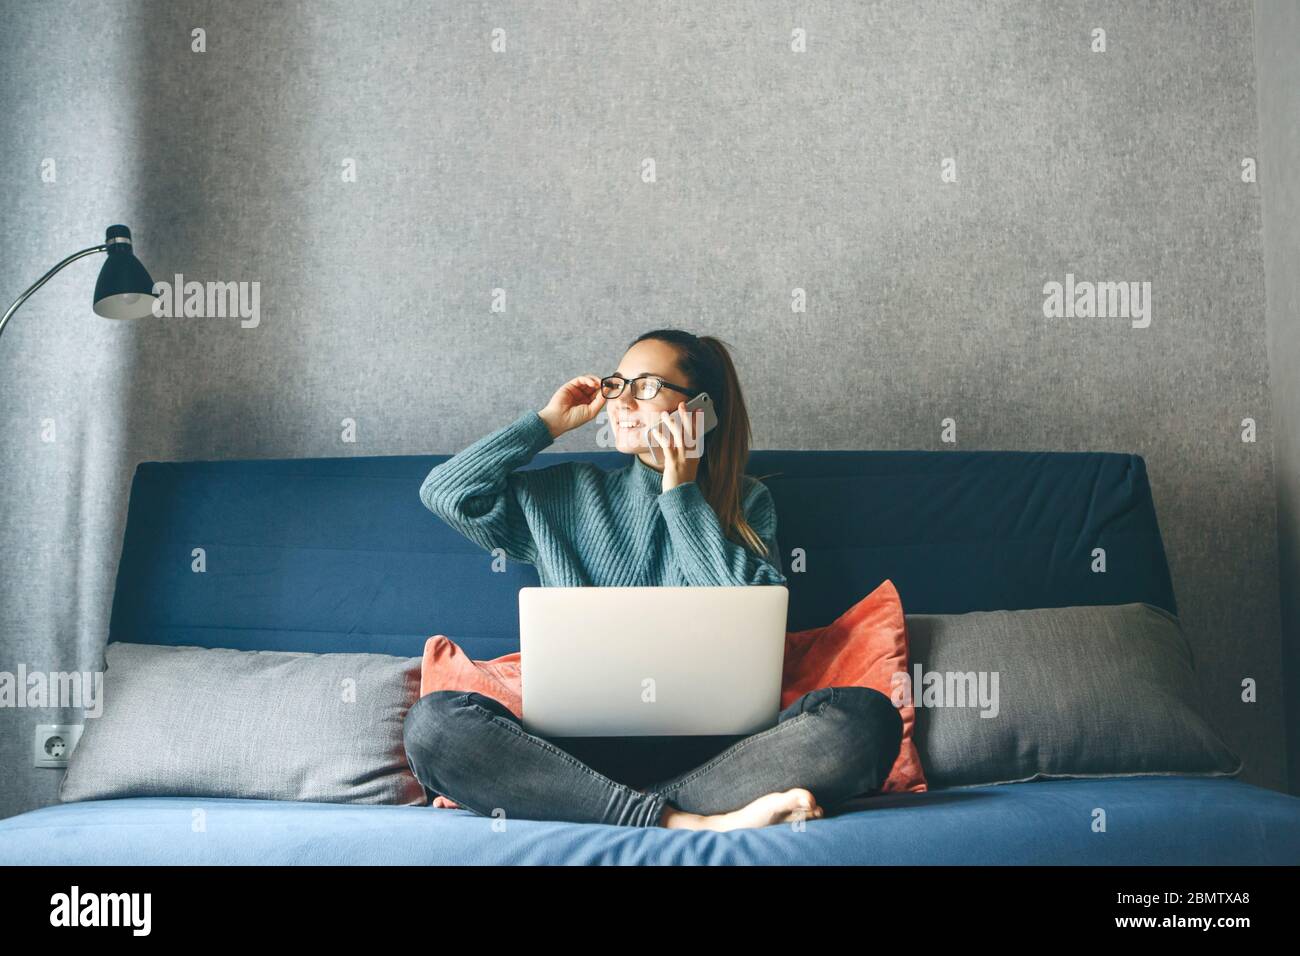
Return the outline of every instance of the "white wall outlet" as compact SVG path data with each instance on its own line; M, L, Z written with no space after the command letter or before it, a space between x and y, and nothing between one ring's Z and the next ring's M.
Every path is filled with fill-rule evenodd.
M84 725L80 724L57 724L35 726L34 749L34 767L67 768L68 758L81 736Z

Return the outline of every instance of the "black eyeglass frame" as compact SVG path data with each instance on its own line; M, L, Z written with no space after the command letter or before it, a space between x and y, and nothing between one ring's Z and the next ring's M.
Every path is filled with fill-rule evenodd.
M641 379L653 379L659 382L659 386L652 395L640 400L649 401L656 397L664 387L670 388L686 394L690 399L699 394L699 390L692 390L667 382L659 376L647 373L628 379L616 374L602 378L600 383L603 391L606 382L616 378L624 383L615 394L604 396L608 398L618 398L627 386Z

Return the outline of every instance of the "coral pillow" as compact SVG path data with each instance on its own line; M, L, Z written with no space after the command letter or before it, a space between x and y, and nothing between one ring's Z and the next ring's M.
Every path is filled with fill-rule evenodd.
M918 750L913 738L915 715L910 696L897 694L894 674L908 675L910 664L906 619L896 587L887 579L828 626L787 633L780 707L787 707L808 691L827 686L865 686L876 690L893 700L903 720L901 750L880 792L925 792L928 788Z
M786 708L806 692L827 686L864 686L878 690L898 703L891 675L909 673L909 652L905 615L895 586L887 579L829 626L787 633L780 706ZM422 662L420 696L439 690L473 691L495 698L521 719L522 699L519 652L484 661L471 660L458 645L442 634L427 639ZM911 702L899 708L903 726L901 749L881 792L925 792L927 785L913 735L915 716ZM440 796L433 802L434 807L457 808L450 799Z

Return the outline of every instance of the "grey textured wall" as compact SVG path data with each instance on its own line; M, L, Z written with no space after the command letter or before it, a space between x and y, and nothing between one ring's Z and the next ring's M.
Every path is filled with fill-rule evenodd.
M0 198L7 213L0 283L8 299L70 250L100 241L106 224L127 222L154 277L261 282L260 325L243 329L237 319L101 321L88 310L97 260L75 264L29 302L0 341L0 463L6 491L0 534L1 670L89 668L104 640L130 474L139 460L452 452L545 399L569 376L610 370L634 334L665 323L717 334L735 345L760 447L1111 450L1146 456L1184 622L1200 667L1205 709L1249 763L1245 779L1280 789L1284 778L1275 494L1259 185L1241 181L1241 160L1259 154L1250 2L1076 3L511 3L72 3L8 2L0 26ZM1155 306L1147 329L1122 318L1044 318L1043 285L1070 274L1091 281L1151 281ZM0 710L0 814L54 802L58 772L30 768L30 728L51 714ZM1259 682L1259 702L1240 702L1243 678ZM956 446L940 442L944 418L956 419ZM340 442L342 419L357 421L357 443ZM560 440L558 451L594 440L587 430ZM1258 442L1241 441L1242 419L1258 422ZM191 51L192 29L206 30L206 53ZM793 289L806 290L807 312L791 311ZM1106 52L1091 51L1094 27L1106 30ZM806 30L807 52L791 50L794 29ZM490 50L493 29L505 30L505 52ZM493 289L505 289L505 312L492 312ZM57 182L41 181L47 158L56 160ZM644 159L655 159L656 182L642 181Z
M1290 792L1300 794L1300 272L1296 268L1300 253L1300 139L1300 4L1292 0L1255 0L1255 26L1261 142L1268 338L1273 402L1275 409L1275 462L1278 509L1278 547L1281 611L1284 641L1283 668L1286 681L1286 725L1290 730L1287 747Z

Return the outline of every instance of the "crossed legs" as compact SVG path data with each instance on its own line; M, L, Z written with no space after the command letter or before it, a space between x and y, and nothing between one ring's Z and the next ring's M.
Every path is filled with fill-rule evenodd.
M629 825L727 829L785 821L801 815L814 816L853 796L880 789L900 752L902 718L887 696L870 688L846 686L811 690L780 712L776 726L743 738L695 768L640 790L611 779L546 739L525 732L514 714L494 698L474 692L438 691L424 696L410 709L405 722L405 748L410 765L428 794L441 794L478 815Z

